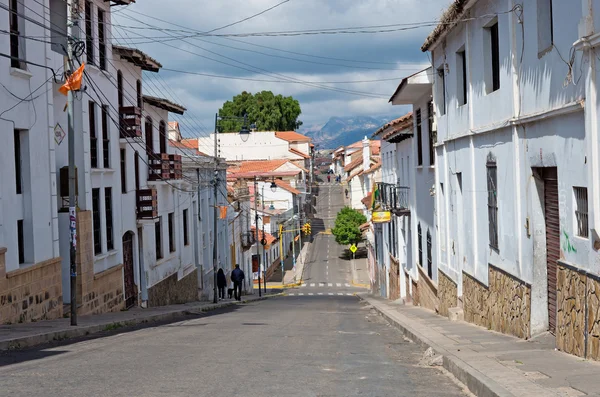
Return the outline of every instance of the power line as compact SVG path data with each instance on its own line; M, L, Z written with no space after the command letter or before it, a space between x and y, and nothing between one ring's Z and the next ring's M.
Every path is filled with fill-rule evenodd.
M250 16L238 21L219 27L211 30L205 33L207 34L233 26L237 24L239 24L256 17L261 15L288 2L291 0L285 0L278 3L260 12Z

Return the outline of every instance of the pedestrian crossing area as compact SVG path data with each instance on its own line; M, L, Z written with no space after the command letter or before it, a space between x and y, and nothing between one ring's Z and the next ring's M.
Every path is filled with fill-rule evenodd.
M348 283L330 283L321 282L317 283L304 283L299 287L311 287L315 288L322 287L338 287L336 288L345 287L353 287Z
M301 293L289 293L286 295L291 296L354 296L354 293L342 292L336 292L338 293L330 292L326 293L322 292L316 293L311 292L309 293L303 293L299 292Z

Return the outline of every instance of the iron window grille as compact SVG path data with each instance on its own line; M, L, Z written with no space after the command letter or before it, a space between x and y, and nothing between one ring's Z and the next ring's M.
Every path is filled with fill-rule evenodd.
M575 212L577 224L577 235L580 237L587 238L589 237L588 216L588 195L586 187L573 187L574 191L576 204L576 208Z
M495 157L490 153L488 156L486 165L487 173L488 208L489 236L489 243L490 247L498 251L499 250L498 237L498 211L497 188L497 166Z
M105 188L105 213L106 223L107 245L107 250L110 251L114 249L113 228L112 200L112 188Z
M422 142L422 128L421 113L421 109L417 109L416 112L416 130L417 138L418 162L418 166L422 166L423 164Z
M433 280L433 276L432 255L432 237L429 229L428 228L426 236L427 240L427 270L429 278Z
M92 188L92 214L93 226L94 254L98 255L102 253L101 238L101 228L100 205L100 188Z
M418 243L419 259L419 263L422 267L423 265L423 256L422 237L422 230L421 225L419 222L417 232L418 230Z

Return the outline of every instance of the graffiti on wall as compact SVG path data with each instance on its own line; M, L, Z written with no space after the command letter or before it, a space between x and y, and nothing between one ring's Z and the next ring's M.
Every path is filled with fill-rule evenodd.
M577 253L577 249L571 243L568 233L564 230L562 232L562 237L561 239L563 240L561 245L563 253Z

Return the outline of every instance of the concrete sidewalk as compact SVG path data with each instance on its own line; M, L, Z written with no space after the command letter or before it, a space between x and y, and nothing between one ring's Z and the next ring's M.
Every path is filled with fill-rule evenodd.
M359 258L351 260L352 273L353 277L353 285L359 287L366 288L370 288L370 283L368 271L368 267L367 258Z
M82 316L78 318L78 326L71 326L69 318L18 324L4 325L0 326L0 351L25 348L61 340L86 336L105 331L147 323L158 322L175 321L191 314L197 314L236 305L241 303L247 303L265 299L277 295L264 296L260 298L257 294L242 296L242 302L237 302L233 300L223 300L216 304L209 302L200 302L143 309L139 308L133 308L129 310L103 314Z
M393 325L403 332L408 338L425 347L430 347L439 355L443 355L443 367L461 381L477 396L517 396L521 397L536 396L600 396L600 363L586 360L554 350L554 338L549 333L527 341L501 334L464 322L453 322L426 309L392 302L366 294L357 295L367 302Z

